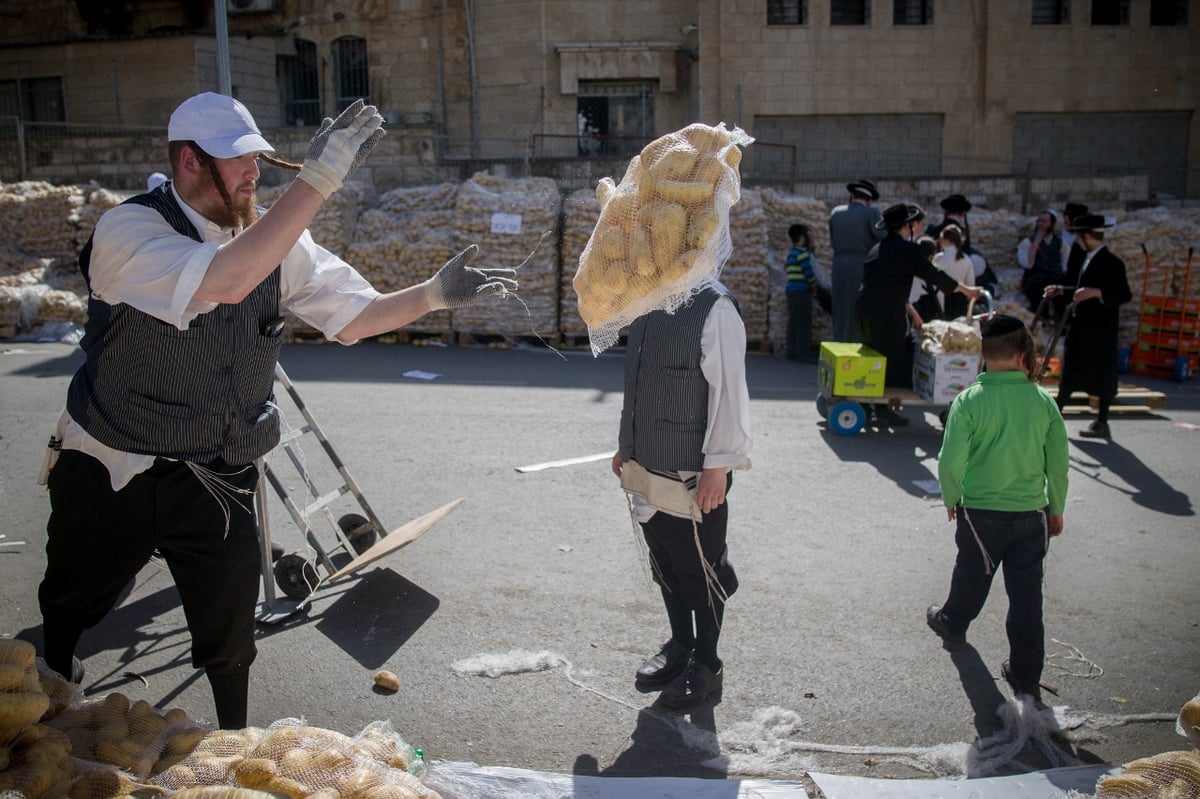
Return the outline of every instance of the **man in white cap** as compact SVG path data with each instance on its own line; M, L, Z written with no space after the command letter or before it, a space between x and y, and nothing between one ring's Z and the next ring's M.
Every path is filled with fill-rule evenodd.
M863 276L863 265L868 253L887 233L877 225L883 214L871 204L881 197L874 183L868 180L857 180L846 185L850 195L848 203L833 208L829 222L830 242L833 253L831 277L833 340L841 342L860 342L861 336L856 318L855 306Z
M514 271L469 268L478 247L468 247L422 284L386 294L378 292L348 264L315 243L306 229L325 200L342 186L385 133L377 110L358 101L316 130L303 165L279 163L299 169L298 175L261 219L255 201L260 159L273 151L244 105L228 96L204 92L181 103L169 119L168 134L172 180L105 213L79 258L90 291L88 320L81 346L87 358L71 382L47 462L50 503L46 571L39 592L47 666L79 683L83 666L74 654L83 633L103 619L153 553L165 559L178 588L192 640L192 665L207 672L220 728L246 727L249 670L256 653L254 629L261 565L253 498L259 478L254 462L277 445L280 422L272 391L285 311L291 313L344 345L398 328L435 309L460 306L515 288Z

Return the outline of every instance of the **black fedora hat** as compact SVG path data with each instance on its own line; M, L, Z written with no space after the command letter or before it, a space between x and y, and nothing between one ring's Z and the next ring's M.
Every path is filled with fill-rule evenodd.
M1105 216L1098 214L1084 214L1077 217L1072 217L1072 223L1067 229L1072 232L1078 232L1089 231L1098 232L1113 226L1113 222L1109 221Z
M880 229L895 230L907 223L917 219L922 210L914 204L899 203L888 207L883 213L882 218L875 223L874 227Z
M1067 202L1062 210L1063 214L1072 218L1073 219L1088 214L1088 206L1079 203L1071 202Z
M946 211L950 213L965 213L971 210L973 206L965 196L961 194L952 194L943 199L940 203L941 207Z
M870 199L874 201L879 199L880 195L874 183L868 180L860 179L847 184L847 188L850 193L854 195Z

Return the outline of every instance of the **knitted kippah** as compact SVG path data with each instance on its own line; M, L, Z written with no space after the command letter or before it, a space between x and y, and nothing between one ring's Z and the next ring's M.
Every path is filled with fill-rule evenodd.
M1018 318L1010 315L998 314L986 321L981 326L981 334L983 338L992 338L1002 336L1024 328L1024 323Z

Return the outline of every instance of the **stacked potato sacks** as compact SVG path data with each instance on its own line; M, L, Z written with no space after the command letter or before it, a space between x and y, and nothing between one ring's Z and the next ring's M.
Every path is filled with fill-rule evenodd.
M562 238L561 242L562 268L560 272L560 331L568 340L587 335L587 326L579 316L575 294L571 287L571 283L583 252L600 216L600 205L593 191L586 189L579 189L567 196L563 204Z
M1126 765L1124 773L1101 778L1097 786L1096 799L1198 799L1200 795L1200 696L1185 703L1178 718L1177 730L1191 741L1193 748L1189 750L1172 751L1136 760Z
M346 260L368 279L380 291L389 292L422 282L432 275L458 251L454 230L454 212L457 190L453 183L396 189L381 195L379 206L361 213L352 243L346 253ZM451 329L451 310L441 310L429 314L405 329L422 332L449 333Z
M729 228L729 209L740 197L740 147L753 140L738 128L728 131L722 123L715 127L696 123L652 142L632 159L619 185L604 177L595 189L602 213L583 253L573 282L580 315L588 326L594 354L616 342L620 329L639 316L653 310L674 310L704 283L716 278L733 250Z
M51 793L62 795L77 773L71 757L71 744L64 735L38 722L51 709L51 700L43 689L33 645L17 639L1 639L0 644L0 795L12 791L23 795L27 799L38 799Z
M265 729L223 730L210 733L193 750L188 757L155 777L152 783L172 793L201 785L228 785L296 799L439 799L438 794L424 785L417 774L424 766L418 755L384 721L368 726L357 738L327 730L308 726L295 719L284 719Z
M561 195L554 181L546 178L519 178L507 179L478 174L459 188L455 210L455 227L460 250L472 243L479 245L480 253L472 265L489 268L516 268L519 287L515 297L499 297L453 311L453 324L456 331L466 334L497 334L517 336L552 336L557 332L559 256L557 246L557 234L561 210Z
M737 299L748 342L751 347L768 342L769 297L771 274L768 262L769 234L760 191L752 189L742 190L739 202L730 209L729 218L732 251L720 274L720 280Z

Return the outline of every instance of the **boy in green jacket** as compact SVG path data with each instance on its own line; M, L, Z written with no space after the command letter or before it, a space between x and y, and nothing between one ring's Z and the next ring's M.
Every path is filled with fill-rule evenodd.
M1050 538L1061 534L1068 481L1068 439L1062 417L1053 397L1029 379L1036 361L1033 338L1022 321L1012 316L997 315L982 325L982 356L987 369L951 403L938 462L938 476L949 520L957 520L956 535L957 555L945 604L928 607L927 624L947 642L964 642L966 630L984 607L997 564L1002 564L1009 605L1006 628L1010 651L1000 673L1017 695L1029 695L1040 702L1040 680L1045 656L1042 593L1043 564Z

